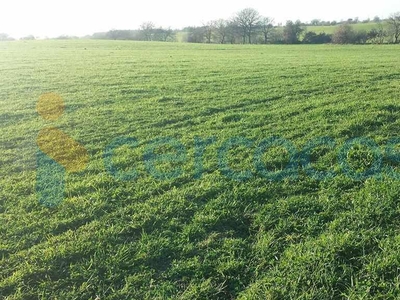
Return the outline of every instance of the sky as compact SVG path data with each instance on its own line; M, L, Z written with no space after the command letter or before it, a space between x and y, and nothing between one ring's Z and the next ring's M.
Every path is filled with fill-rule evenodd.
M0 0L0 33L6 33L15 38L19 38L29 35L33 35L37 37L56 37L62 35L71 35L82 36L96 32L103 32L112 29L137 29L142 22L151 21L158 26L170 27L177 29L189 26L199 25L208 21L221 18L230 18L238 11L249 6L256 9L263 15L274 18L277 23L283 23L287 20L294 20L309 21L313 19L332 20L338 21L358 17L362 20L376 16L384 18L393 13L400 11L400 0L394 0L332 0L328 1L314 0L231 0L227 1L209 0L192 1L188 0L147 0L143 1L127 0L114 0L110 1L98 0Z

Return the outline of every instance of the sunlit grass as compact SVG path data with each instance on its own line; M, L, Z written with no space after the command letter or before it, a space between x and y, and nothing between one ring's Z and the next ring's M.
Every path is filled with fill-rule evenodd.
M28 42L0 43L0 260L0 295L6 299L115 299L284 299L328 299L335 298L394 299L399 297L400 186L398 181L384 173L382 177L356 181L345 175L336 157L339 149L347 139L363 136L373 139L385 155L385 144L398 134L400 115L400 65L399 46L276 46L204 45L94 41L36 41ZM86 148L91 159L83 172L66 174L65 202L54 208L46 208L38 203L35 189L37 138L41 129L56 127ZM256 146L270 136L279 136L291 142L300 151L313 138L328 136L336 141L337 147L314 150L312 160L317 170L334 170L337 175L330 180L316 181L299 168L298 178L284 178L279 181L266 180L254 167L253 158ZM186 162L162 163L156 167L165 171L180 167L183 171L173 179L159 180L150 175L143 156L153 140L169 136L182 143L186 151ZM249 170L253 176L246 181L236 181L224 176L218 161L218 150L227 139L240 136L251 141L252 147L238 147L229 151L229 165L237 171ZM137 171L137 179L129 181L119 180L107 172L104 159L105 148L119 137L137 138L137 148L123 147L116 150L111 162L122 172ZM61 95L65 105L64 114L56 121L46 121L35 111L40 95L52 92ZM278 170L288 162L287 151L276 146L265 153L261 159L270 170ZM356 147L348 156L350 165L363 171L371 165L371 153ZM196 138L204 141L212 137L213 142L204 149L202 177L198 179L195 161ZM386 165L398 169L398 163L385 161Z

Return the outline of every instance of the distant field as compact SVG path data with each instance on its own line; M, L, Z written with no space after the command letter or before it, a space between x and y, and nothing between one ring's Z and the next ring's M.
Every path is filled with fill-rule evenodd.
M317 33L321 33L324 32L328 34L332 34L336 31L334 30L340 25L335 25L337 26L307 26L307 31L312 31ZM351 26L356 30L363 30L368 32L370 30L374 28L377 28L377 23L371 23L364 23L352 24Z
M367 137L374 140L383 154L389 154L388 141L400 133L400 48L394 45L338 46L331 45L309 46L222 45L96 41L34 41L0 43L0 299L363 299L398 299L400 295L400 184L388 170L400 172L394 154L384 156L382 175L357 181L344 174L344 166L335 158L345 141L354 137ZM86 171L68 174L65 179L65 199L58 207L48 208L38 204L36 189L36 139L41 129L54 125L85 147L91 157ZM298 155L292 159L298 175L269 181L253 163L255 150L261 141L272 136L284 138L300 151L312 139L326 136L336 140L336 147L316 149L312 154L313 166L321 171L336 171L335 177L321 181L311 177L299 165ZM155 163L157 171L183 170L174 178L160 180L149 174L148 156L144 155L156 138L174 137L187 151L186 161ZM45 121L36 113L36 104L41 95L50 92L58 93L65 100L65 114L58 121ZM122 146L116 150L112 163L121 174L137 169L137 178L125 182L105 169L105 147L120 137L137 138L137 147ZM229 177L218 161L219 149L232 137L240 137L249 144L228 150L228 166L243 175L247 169L251 176L243 182ZM268 170L279 172L289 161L288 151L274 146L260 158ZM373 152L362 147L355 147L345 158L361 173L374 165ZM200 167L194 151L200 142L214 136L214 142L204 150L202 178L196 179ZM169 153L176 150L164 146L156 153Z

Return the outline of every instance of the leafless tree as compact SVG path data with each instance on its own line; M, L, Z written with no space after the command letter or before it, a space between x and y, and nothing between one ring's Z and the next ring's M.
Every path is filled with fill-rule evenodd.
M378 30L377 28L378 36L378 42L379 44L383 44L385 41L386 36L387 38L387 31L386 31L383 23L381 22L379 22L378 25Z
M188 34L187 41L190 43L203 43L204 41L205 35L205 31L203 26L201 27L191 27L187 28L188 32Z
M211 44L212 40L216 26L216 25L215 21L210 21L205 24L203 24L205 34L206 42Z
M378 44L382 44L384 43L386 38L388 35L387 30L386 32L384 24L380 21L378 22L377 23L377 28L370 31L374 33L374 35L372 41L374 43Z
M161 27L156 29L153 32L153 40L161 41L166 42L169 40L172 40L174 37L174 31L169 27L165 29Z
M217 38L219 43L222 44L224 44L228 35L229 31L229 22L225 20L221 19L215 21L215 28L216 38Z
M266 17L262 17L260 23L261 29L264 36L264 43L267 44L270 38L271 33L274 28L273 24L274 20L272 18Z
M242 30L237 23L235 19L232 19L227 22L227 34L226 38L227 42L232 43L230 44L235 44L237 40L242 38Z
M154 32L155 26L153 22L145 22L140 25L140 29L143 34L144 38L148 41L151 41Z
M394 42L396 45L399 41L400 37L400 12L393 14L389 17L388 22L390 29L390 31L394 38Z
M260 19L260 15L258 11L252 8L245 8L237 13L235 19L237 25L241 28L243 40L243 43L246 43L246 37L248 37L249 44L251 44L251 39L257 25Z

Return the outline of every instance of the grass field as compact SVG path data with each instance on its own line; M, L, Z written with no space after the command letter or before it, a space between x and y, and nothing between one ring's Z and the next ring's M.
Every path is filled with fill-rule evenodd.
M394 45L378 46L268 46L147 43L100 41L33 41L0 43L0 292L1 299L383 299L398 299L400 295L400 183L386 172L379 176L355 181L341 171L342 166L336 158L341 145L354 136L373 138L384 154L388 140L398 136L400 125L400 48ZM48 208L39 204L36 191L36 171L37 137L42 128L55 126L84 146L90 155L89 165L84 171L66 175L65 199L59 206ZM336 148L319 147L313 153L313 165L320 170L335 170L337 175L328 180L315 180L299 167L299 176L267 181L252 164L255 146L269 136L278 136L292 142L299 151L313 138L328 136L336 141ZM171 136L184 145L187 155L185 162L164 162L157 165L158 170L170 171L179 166L183 171L174 178L160 180L149 174L143 156L153 140ZM136 180L124 181L107 172L103 158L106 147L115 139L123 136L137 138L138 147L120 146L111 162L123 173L136 168L138 174ZM240 136L248 139L253 145L233 147L228 156L232 170L251 170L251 178L240 181L226 177L218 162L218 150L226 140ZM44 121L35 110L39 96L50 92L58 93L65 100L65 114L58 121ZM288 153L281 147L272 147L261 157L267 168L278 172L289 162ZM364 172L373 164L371 151L355 145L347 158L354 168ZM196 180L196 139L214 138L214 143L204 150L204 174ZM383 162L386 168L399 171L399 164L386 155ZM157 153L174 153L173 148L164 145Z
M325 32L327 34L333 34L335 31L339 26L340 25L337 25L333 26L306 26L307 31L312 31L317 33L321 33ZM367 32L374 28L375 28L379 27L377 23L369 22L371 23L359 23L350 25L355 29L353 30L361 31L365 31Z

